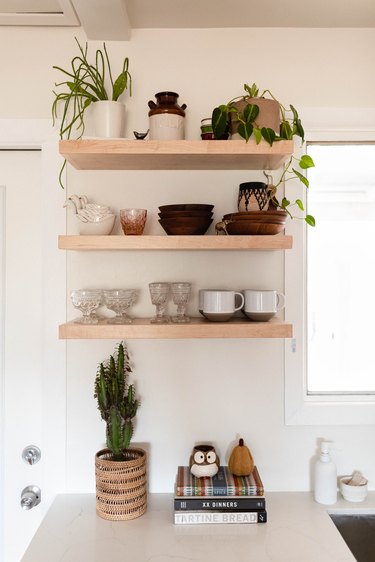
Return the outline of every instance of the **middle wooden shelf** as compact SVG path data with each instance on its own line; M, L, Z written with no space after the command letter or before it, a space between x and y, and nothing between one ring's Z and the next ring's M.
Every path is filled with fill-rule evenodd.
M203 318L193 317L190 323L182 324L171 323L167 324L150 324L150 318L135 318L131 324L113 324L102 318L97 324L85 324L74 321L59 325L59 339L183 339L254 338L291 338L293 334L292 325L275 318L265 322L255 322L240 318L225 322L210 322Z

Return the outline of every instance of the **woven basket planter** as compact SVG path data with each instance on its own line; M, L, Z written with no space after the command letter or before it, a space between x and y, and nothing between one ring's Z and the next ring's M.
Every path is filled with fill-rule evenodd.
M132 448L125 451L126 460L122 461L116 461L112 460L112 455L109 449L104 449L98 452L95 457L96 493L96 511L99 516L105 519L114 521L119 520L128 520L137 518L145 513L147 506L147 494L146 453L143 449Z

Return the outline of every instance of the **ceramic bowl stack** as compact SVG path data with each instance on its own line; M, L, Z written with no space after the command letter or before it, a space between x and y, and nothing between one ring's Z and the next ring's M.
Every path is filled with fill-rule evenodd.
M165 205L159 207L159 223L168 235L201 235L205 234L212 222L213 210L214 205L208 204L176 204L174 205Z
M285 211L267 210L269 211L254 211L230 213L223 216L223 223L225 221L227 233L231 235L272 235L280 233L284 230L286 221L288 216Z

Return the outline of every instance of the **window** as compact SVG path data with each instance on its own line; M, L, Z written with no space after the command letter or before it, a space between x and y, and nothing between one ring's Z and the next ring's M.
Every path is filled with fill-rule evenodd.
M375 316L375 254L373 247L375 236L375 144L311 144L306 148L317 166L307 173L310 184L308 199L309 212L317 218L317 228L307 230L307 394L375 393L375 377L373 356L374 340L373 320Z
M285 290L286 300L285 319L293 324L293 340L285 340L285 424L290 425L314 425L375 424L375 370L370 353L375 344L371 321L374 313L370 295L375 284L375 253L373 249L375 239L375 112L358 110L348 123L343 118L348 113L338 110L332 114L331 125L338 124L336 129L326 130L316 119L316 111L307 112L310 122L310 129L305 125L308 152L316 162L316 168L308 173L310 182L308 212L316 217L317 225L314 229L297 220L290 221L286 232L293 235L293 251L285 251ZM291 182L286 184L286 197L291 200L301 196L300 182Z

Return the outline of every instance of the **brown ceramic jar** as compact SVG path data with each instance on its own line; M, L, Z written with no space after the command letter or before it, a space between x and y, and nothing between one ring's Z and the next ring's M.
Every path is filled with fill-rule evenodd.
M177 102L178 98L178 94L170 91L166 91L155 94L157 103L151 100L148 103L150 110L148 114L150 127L150 140L180 140L184 139L184 125L186 104L179 106Z

